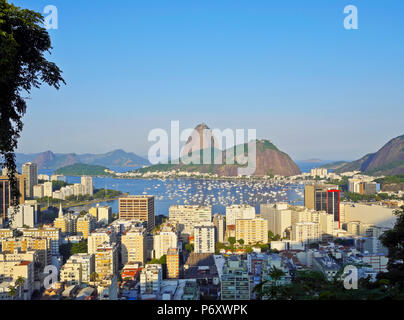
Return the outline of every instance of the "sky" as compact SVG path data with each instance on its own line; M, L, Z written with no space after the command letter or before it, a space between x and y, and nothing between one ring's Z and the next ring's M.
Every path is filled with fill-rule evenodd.
M315 158L326 160L352 160L376 151L392 138L404 134L404 41L404 1L332 0L129 0L114 1L106 0L19 0L8 2L43 13L45 6L54 5L58 10L58 30L49 30L53 47L52 54L47 57L61 68L67 85L58 90L44 86L30 93L24 129L19 144L18 152L33 153L49 150L59 153L103 153L119 148L145 156L153 143L148 141L148 133L155 128L169 129L171 120L179 120L181 129L192 128L203 122L217 129L257 129L257 137L268 139L296 160ZM344 7L353 4L358 8L358 30L344 29Z

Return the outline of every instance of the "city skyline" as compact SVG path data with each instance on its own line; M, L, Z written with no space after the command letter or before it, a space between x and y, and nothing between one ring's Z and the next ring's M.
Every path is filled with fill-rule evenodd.
M54 48L50 58L62 68L67 85L56 91L46 87L32 92L17 153L33 153L51 150L57 153L103 153L120 148L144 156L152 144L147 141L148 132L155 128L169 129L170 120L180 120L182 127L188 128L204 122L213 128L257 128L257 137L268 139L294 159L354 160L377 150L391 139L402 134L403 100L403 46L398 41L403 24L400 15L404 4L393 0L382 6L364 1L355 1L359 14L359 30L345 30L343 26L345 1L329 3L310 1L304 3L256 1L248 3L244 1L191 3L184 1L165 2L124 1L116 16L111 18L110 2L84 3L67 3L59 0L52 3L58 8L58 30L49 30ZM15 1L15 4L42 12L47 1ZM329 136L338 138L329 144ZM112 19L112 23L105 24L106 19Z

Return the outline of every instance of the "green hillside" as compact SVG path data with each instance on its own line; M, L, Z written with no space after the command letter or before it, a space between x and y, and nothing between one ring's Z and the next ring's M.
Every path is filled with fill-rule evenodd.
M79 163L63 167L55 171L55 174L59 174L67 176L81 176L85 175L90 176L107 176L111 175L111 174L104 171L109 169L108 168L103 166L95 165L91 165Z

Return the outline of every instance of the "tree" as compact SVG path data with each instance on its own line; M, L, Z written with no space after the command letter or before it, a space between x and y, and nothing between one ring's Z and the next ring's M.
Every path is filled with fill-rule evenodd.
M230 237L229 236L228 241L230 244L232 248L236 242L236 238L234 237Z
M237 242L242 246L244 245L245 241L243 239L239 239Z
M391 282L395 282L400 288L404 288L404 206L394 212L397 218L396 222L393 228L385 232L380 238L383 245L388 248L388 272L386 273L379 274L378 279L387 279Z
M39 88L42 82L57 89L65 82L61 75L61 71L56 64L45 59L44 54L49 53L52 48L49 34L43 26L44 19L41 14L30 10L20 8L8 3L4 0L0 0L0 119L0 150L1 166L8 169L8 175L13 196L12 205L18 206L20 193L17 184L16 174L17 170L14 151L17 147L19 137L23 127L22 118L26 112L27 106L25 99L22 95L26 93L30 93L32 88Z
M272 266L269 271L268 275L269 275L270 279L264 281L257 285L252 291L257 293L259 297L267 297L270 299L276 299L279 293L281 293L280 286L278 286L279 280L285 275L284 271L274 266ZM269 286L265 285L269 282Z
M16 297L17 292L16 288L13 286L9 286L8 289L9 289L8 293L11 298L14 299L15 295Z
M81 217L85 216L88 212L86 210L82 210L79 214L79 217Z
M15 284L20 291L20 293L22 292L24 283L25 283L25 279L21 276L19 276L16 281Z
M93 282L97 281L98 277L98 273L94 272L93 271L90 275L90 281Z
M83 240L81 241L73 244L70 251L71 255L79 253L87 253L88 248L88 244L87 240Z
M21 276L19 276L16 281L15 284L16 282L17 287L21 287L25 282L25 279Z
M191 244L187 243L186 245L185 243L184 249L189 252L193 252L194 250L194 244Z

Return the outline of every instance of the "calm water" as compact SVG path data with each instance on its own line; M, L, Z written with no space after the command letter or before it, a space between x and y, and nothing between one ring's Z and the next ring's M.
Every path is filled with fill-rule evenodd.
M116 179L108 177L102 178L96 176L93 180L95 188L100 189L101 188L118 190L126 193L139 195L146 194L155 196L155 213L158 214L168 215L168 209L171 205L180 204L212 205L214 213L225 213L225 206L233 204L248 204L256 207L257 213L259 213L259 205L262 203L273 203L277 201L285 201L293 204L302 205L303 196L302 195L303 187L300 185L276 185L265 182L256 182L213 180L179 179L172 179L163 181L159 179ZM302 172L307 172L311 169L322 165L322 163L313 163L297 162ZM118 200L99 203L103 205L107 204L111 206L114 213L118 213ZM80 177L74 177L68 176L66 180L70 183L80 183ZM51 175L53 170L39 170L41 173ZM114 170L120 172L127 171L127 168L114 168Z

